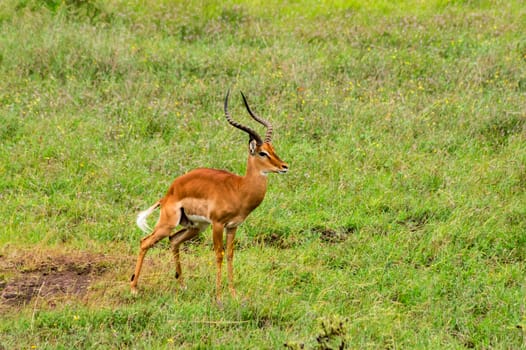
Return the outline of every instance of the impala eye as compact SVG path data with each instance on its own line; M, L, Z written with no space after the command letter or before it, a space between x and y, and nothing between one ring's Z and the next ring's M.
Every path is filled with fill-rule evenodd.
M259 156L264 157L268 157L269 156L268 153L264 152L259 152Z

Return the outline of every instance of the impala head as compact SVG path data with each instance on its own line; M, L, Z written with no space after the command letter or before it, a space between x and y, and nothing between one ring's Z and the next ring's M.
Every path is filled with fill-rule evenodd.
M254 114L251 110L245 96L241 93L245 105L248 112L252 118L267 128L267 130L264 141L262 139L256 131L233 120L228 111L228 105L229 91L228 91L225 99L224 108L227 121L233 126L249 134L249 161L260 173L265 174L272 172L277 173L286 173L288 170L288 165L278 157L271 143L273 128L270 122Z

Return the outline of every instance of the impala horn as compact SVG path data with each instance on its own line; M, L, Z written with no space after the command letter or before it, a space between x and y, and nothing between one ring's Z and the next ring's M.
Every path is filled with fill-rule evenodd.
M257 121L263 125L267 128L267 131L265 137L265 141L266 143L270 143L272 139L272 135L273 129L272 124L268 121L254 114L251 110L249 106L246 98L244 94L241 92L242 97L247 110L253 119Z
M230 90L228 90L225 99L224 106L225 116L228 122L233 126L249 134L250 138L250 140L255 140L258 146L259 145L264 144L260 136L253 130L252 129L237 122L232 119L228 111L228 101ZM257 119L259 122L262 122Z

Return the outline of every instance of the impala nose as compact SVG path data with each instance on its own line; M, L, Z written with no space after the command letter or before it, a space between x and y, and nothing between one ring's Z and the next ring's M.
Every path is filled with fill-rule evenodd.
M282 164L281 168L280 173L284 173L288 172L289 167L288 166L287 164Z

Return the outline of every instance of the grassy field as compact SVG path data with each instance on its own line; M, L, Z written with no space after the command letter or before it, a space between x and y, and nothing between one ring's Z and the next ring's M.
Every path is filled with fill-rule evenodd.
M0 349L143 348L219 348L396 349L526 349L526 7L524 1L455 0L405 1L188 1L5 0L0 3ZM256 128L245 112L238 91L245 91L254 110L273 121L277 154L291 166L289 174L271 176L266 199L238 230L235 271L239 299L232 299L225 287L223 309L214 303L214 256L210 229L185 246L182 259L188 289L178 290L168 242L161 242L148 253L137 298L128 289L142 232L135 225L135 216L162 196L175 177L197 167L214 167L244 174L247 154L247 135L226 124L221 106L228 87L232 89L231 110L233 117Z

